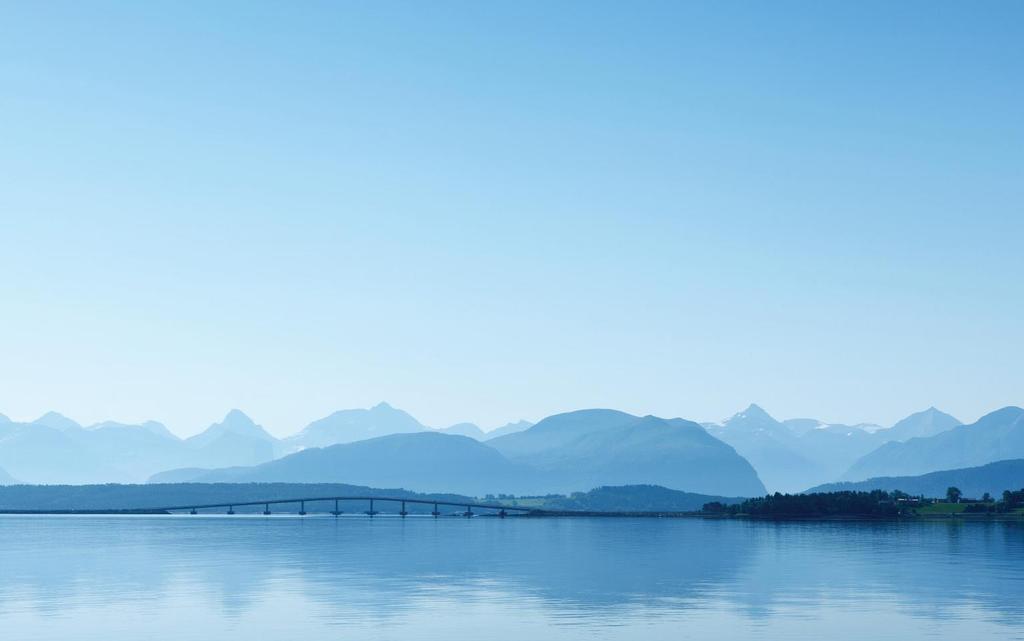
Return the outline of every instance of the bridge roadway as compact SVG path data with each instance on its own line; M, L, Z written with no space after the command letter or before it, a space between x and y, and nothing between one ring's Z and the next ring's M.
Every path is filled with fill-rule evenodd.
M283 499L195 504L139 508L103 509L0 510L0 514L35 514L148 515L171 514L181 512L196 514L201 510L226 509L229 516L235 514L234 508L239 507L264 506L263 515L271 515L270 505L299 504L299 515L306 515L306 503L333 503L333 509L328 512L339 517L342 513L339 504L343 501L353 501L368 502L369 509L362 513L372 516L381 513L375 509L375 502L400 503L399 515L404 517L409 514L406 509L407 504L426 505L433 505L432 516L437 517L441 515L440 506L465 508L463 515L469 517L474 516L474 509L493 511L496 516L503 518L510 512L522 515L542 516L557 513L539 509L488 503L377 496L318 496Z
M370 509L363 513L372 516L380 513L374 509L374 502L384 502L399 503L401 508L398 514L404 517L408 514L405 504L432 505L434 510L430 513L435 517L440 516L439 506L466 508L465 516L473 516L472 509L494 510L498 516L504 518L508 512L539 515L547 513L543 510L497 504L406 498L379 496L338 496L334 497L316 497L207 504L185 505L153 508L161 512L170 513L185 511L196 514L198 510L228 508L227 514L233 514L235 507L264 505L264 515L270 515L270 505L299 503L300 507L299 514L306 515L305 503L313 503L334 502L334 509L329 512L336 516L343 513L339 508L340 501L367 501Z

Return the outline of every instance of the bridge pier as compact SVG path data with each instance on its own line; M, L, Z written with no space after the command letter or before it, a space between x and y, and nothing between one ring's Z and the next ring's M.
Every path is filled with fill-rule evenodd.
M432 515L435 519L436 518L441 515L440 514L437 503L435 503L433 508Z
M197 510L194 508L192 508L190 513L191 515L195 515L197 514Z
M268 503L266 504L265 505L265 509L263 513L266 516L272 515L269 507L269 503Z
M305 516L306 514L305 508L304 505L304 501L300 501L300 508L299 515L301 516Z
M498 514L499 518L505 518L506 516L507 515L505 510L503 509L501 509Z
M229 506L227 513L227 515L234 515L235 513L233 509L233 506Z
M402 500L401 504L401 508L400 515L403 519L406 517L408 513L406 510L406 502Z
M335 498L334 505L334 510L330 513L336 517L337 517L342 513L339 508L339 501Z
M377 513L374 509L374 500L370 498L369 502L370 506L370 510L365 513L371 517L371 518L377 514Z
M468 518L472 517L473 515L472 511L471 506L466 506L466 510L465 515Z

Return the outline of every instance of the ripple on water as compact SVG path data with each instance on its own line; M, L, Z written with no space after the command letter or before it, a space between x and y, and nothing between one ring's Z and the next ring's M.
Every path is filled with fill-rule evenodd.
M361 639L507 639L781 639L860 639L1024 638L1024 620L1018 600L1024 589L1024 527L1014 523L775 523L658 519L407 519L247 517L4 517L0 517L0 607L5 632L23 641L75 638L114 641L145 638L204 639L337 639L339 634Z

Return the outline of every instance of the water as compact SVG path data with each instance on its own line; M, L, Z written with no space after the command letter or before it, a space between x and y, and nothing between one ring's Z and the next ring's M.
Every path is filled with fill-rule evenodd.
M442 639L447 640L678 639L1024 639L1024 523L771 523L685 519L498 519L235 516L116 517L0 516L0 625L5 639L136 641L151 639L200 640Z

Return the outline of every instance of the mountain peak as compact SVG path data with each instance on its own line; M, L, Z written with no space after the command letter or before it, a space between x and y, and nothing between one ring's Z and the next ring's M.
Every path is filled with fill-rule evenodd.
M231 409L225 416L222 422L223 424L242 425L255 425L254 421L242 411L238 409Z
M956 418L943 412L933 406L924 410L914 413L898 422L887 430L881 432L891 440L897 440L902 441L916 437L931 436L955 427L961 424Z
M333 445L353 442L395 433L406 433L423 431L427 428L405 411L393 407L386 402L381 402L368 409L352 409L338 410L327 416L309 423L301 432L287 439L290 447L327 447Z
M758 438L769 437L777 439L788 439L796 434L790 428L776 420L762 408L756 404L751 404L744 410L734 415L722 423L722 427L726 433L736 437L743 435Z
M486 433L486 438L489 439L505 435L524 431L532 427L533 423L522 419L516 422L511 422L493 429Z
M756 417L769 416L769 414L761 407L755 403L751 403L746 409L743 413L751 417L758 416Z
M88 426L86 429L92 432L103 430L142 430L158 436L179 440L178 437L173 434L161 423L151 420L140 423L134 424L123 423L115 421L106 421Z
M201 433L190 437L187 441L193 445L201 447L225 435L230 435L253 438L261 441L274 442L275 438L264 430L264 428L254 422L250 417L240 410L232 408L221 422L213 424Z
M727 421L727 423L737 421L748 421L767 422L776 423L775 419L757 404L751 403L746 409L736 414Z
M81 428L80 424L55 411L49 411L34 421L32 423L61 430Z
M168 428L163 424L159 422L150 420L144 422L139 426L143 429L154 434L177 440L179 438L167 429Z
M951 415L949 415L933 405L932 405L918 413L920 416L929 418L936 417L947 417Z
M1024 409L1017 406L1007 406L987 414L979 419L974 425L985 425L993 423L1014 421L1024 417Z
M466 436L478 440L484 440L485 434L479 426L469 422L464 422L449 426L449 427L437 430L445 434Z

